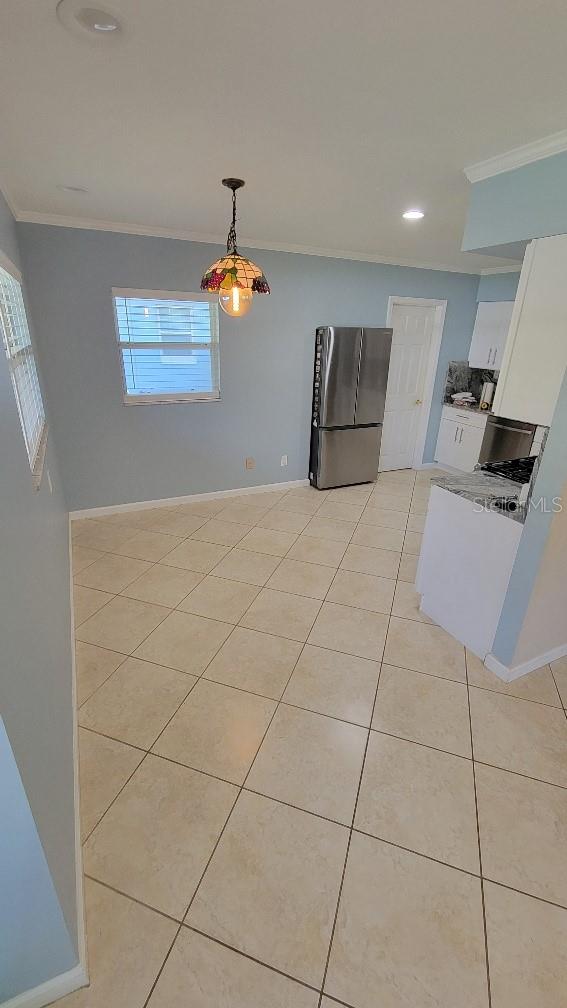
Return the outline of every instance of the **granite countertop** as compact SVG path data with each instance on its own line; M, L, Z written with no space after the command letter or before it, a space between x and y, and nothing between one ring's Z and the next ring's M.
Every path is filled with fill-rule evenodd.
M461 411L465 411L479 413L486 413L488 416L489 410L481 410L479 403L475 405L461 405L456 403L451 400L444 400L443 405L452 408L454 408Z
M463 473L447 474L442 477L434 477L431 482L435 485L492 511L521 523L525 522L526 510L525 505L519 505L516 510L512 511L500 508L494 504L495 500L503 497L518 500L522 485L504 478L489 475L479 470L469 473Z

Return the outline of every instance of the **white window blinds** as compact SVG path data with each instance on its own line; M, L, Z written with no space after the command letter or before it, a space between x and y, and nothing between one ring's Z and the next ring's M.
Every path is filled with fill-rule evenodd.
M182 294L151 291L113 290L117 333L123 373L124 401L135 403L211 400L220 398L218 315L218 304L209 297L198 294Z
M0 328L9 366L23 433L31 470L35 480L39 483L44 460L47 431L44 408L33 349L30 336L21 286L17 279L0 266Z

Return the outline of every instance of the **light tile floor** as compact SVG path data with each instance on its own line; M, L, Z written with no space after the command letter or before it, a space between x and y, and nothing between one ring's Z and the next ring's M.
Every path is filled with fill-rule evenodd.
M427 505L430 471L381 474L376 484L321 492L305 487L77 521L73 526L83 833L91 987L64 999L73 1008L334 1008L565 1008L567 984L567 667L564 660L507 686L419 611L413 583Z

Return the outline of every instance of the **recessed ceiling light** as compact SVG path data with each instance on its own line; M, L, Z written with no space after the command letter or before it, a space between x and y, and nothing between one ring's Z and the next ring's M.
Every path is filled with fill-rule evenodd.
M59 0L56 10L57 16L64 26L77 37L83 37L86 41L87 35L101 37L119 37L122 33L122 25L117 16L107 10L89 6L82 0Z
M403 218L407 220L421 220L424 216L424 211L417 209L409 209L402 214Z
M61 184L56 187L59 189L66 192L77 193L87 193L88 189L85 187L74 185Z
M105 33L114 32L120 30L120 22L112 15L102 10L93 8L83 8L77 12L76 16L80 23L90 31Z

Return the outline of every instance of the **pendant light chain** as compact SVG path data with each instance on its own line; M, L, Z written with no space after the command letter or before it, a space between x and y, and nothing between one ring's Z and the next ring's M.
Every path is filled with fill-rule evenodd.
M238 254L236 228L236 189L232 189L232 221L228 232L227 241L227 254L239 255Z

